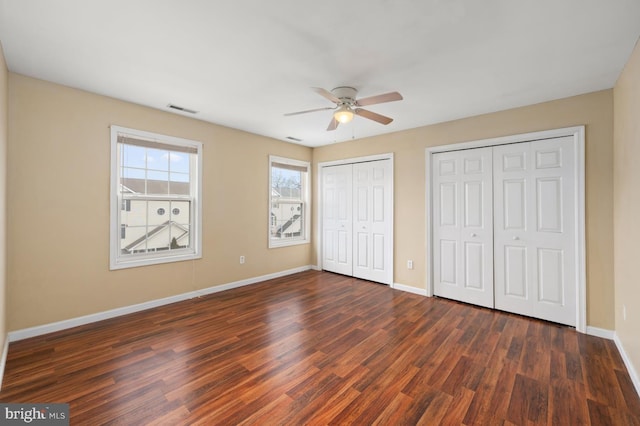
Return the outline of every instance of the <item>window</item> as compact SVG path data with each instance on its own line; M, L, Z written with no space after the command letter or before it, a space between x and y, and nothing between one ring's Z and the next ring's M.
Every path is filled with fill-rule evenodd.
M202 144L198 142L120 127L111 126L111 252L110 267L116 269L192 259L201 258L201 158Z
M310 226L309 216L309 163L302 161L270 156L270 200L269 204L271 208L269 214L269 248L298 244L308 243Z

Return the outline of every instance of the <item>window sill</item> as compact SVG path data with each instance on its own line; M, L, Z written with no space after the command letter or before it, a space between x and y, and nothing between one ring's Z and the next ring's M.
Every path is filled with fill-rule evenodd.
M184 254L177 254L159 257L147 257L132 259L124 259L112 260L110 264L110 270L115 270L131 268L145 266L161 264L198 259L202 258L202 255L198 253L186 253Z
M288 241L269 240L269 244L268 249L277 248L292 246L305 244L309 244L311 240L307 239L300 239L296 240L286 240Z

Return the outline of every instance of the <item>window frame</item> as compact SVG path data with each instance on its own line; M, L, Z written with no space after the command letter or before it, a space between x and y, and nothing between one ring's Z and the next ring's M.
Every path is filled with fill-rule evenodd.
M270 154L268 168L268 193L267 232L268 248L278 248L310 243L311 202L310 198L311 180L311 162L271 155ZM301 184L302 220L302 225L301 229L303 235L284 239L275 239L271 237L272 217L272 207L274 203L272 191L272 170L275 164L290 165L290 166L306 168L306 171L303 176Z
M114 270L196 259L202 258L202 151L203 146L201 142L134 129L112 125L110 141L111 156L110 189L110 270ZM189 176L190 193L188 197L191 203L189 230L190 246L186 248L125 255L121 254L121 215L124 199L121 195L119 189L121 167L119 163L118 146L118 135L128 136L135 139L139 139L151 144L167 145L195 149L195 154L190 154L190 171ZM138 198L150 201L158 199L180 200L182 196L175 196L159 197L153 194L131 198Z

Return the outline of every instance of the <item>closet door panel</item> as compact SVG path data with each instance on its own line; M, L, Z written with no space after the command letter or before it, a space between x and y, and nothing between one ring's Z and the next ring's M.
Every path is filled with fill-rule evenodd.
M573 137L566 137L550 140L532 142L532 156L534 160L533 178L536 192L535 227L534 241L537 271L536 296L533 309L535 317L574 326L576 325L577 253L575 240L576 240L577 225L574 220L577 203L575 173L575 162Z
M573 151L573 141L571 137L494 147L494 197L496 205L494 246L495 250L495 305L498 309L570 325L576 325L575 226L573 220L576 204Z
M503 310L532 316L531 302L531 283L535 269L530 269L534 258L529 247L531 240L531 223L532 213L530 173L531 173L531 155L529 142L493 147L494 171L494 238L495 260L495 308Z
M352 273L356 277L392 285L393 278L392 261L393 250L391 237L393 229L392 216L393 201L392 196L392 164L390 159L353 164L354 209L355 213L353 225L354 235L354 256L357 260Z
M434 289L436 295L488 307L493 307L492 186L492 164L491 147L469 150L434 154L433 193L434 207Z
M329 271L352 276L352 240L353 236L352 219L352 165L341 165L323 168L323 204L322 208L323 220L323 269Z

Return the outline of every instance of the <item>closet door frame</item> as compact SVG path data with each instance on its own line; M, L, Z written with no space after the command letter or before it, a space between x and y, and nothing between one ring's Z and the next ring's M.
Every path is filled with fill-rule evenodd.
M571 127L486 139L426 148L425 168L426 207L426 257L425 262L428 266L426 274L426 295L430 297L434 296L433 233L433 216L432 212L433 202L432 198L433 190L431 186L433 167L433 155L440 152L484 147L556 138L569 136L573 137L574 150L576 205L573 213L575 230L576 263L575 267L576 273L576 330L583 333L587 333L586 314L586 277L585 200L585 127L581 126Z
M391 191L392 207L390 213L390 220L392 225L389 230L390 248L389 252L390 256L390 260L389 264L391 280L393 286L394 274L394 227L394 211L395 207L394 196L394 153L381 154L368 156L351 158L317 163L315 185L315 189L318 199L315 205L315 234L318 238L314 244L316 251L316 266L312 269L323 270L323 261L324 245L322 231L323 233L323 218L322 214L323 202L323 190L322 186L323 178L323 168L331 166L360 163L383 160L390 160L391 164Z

